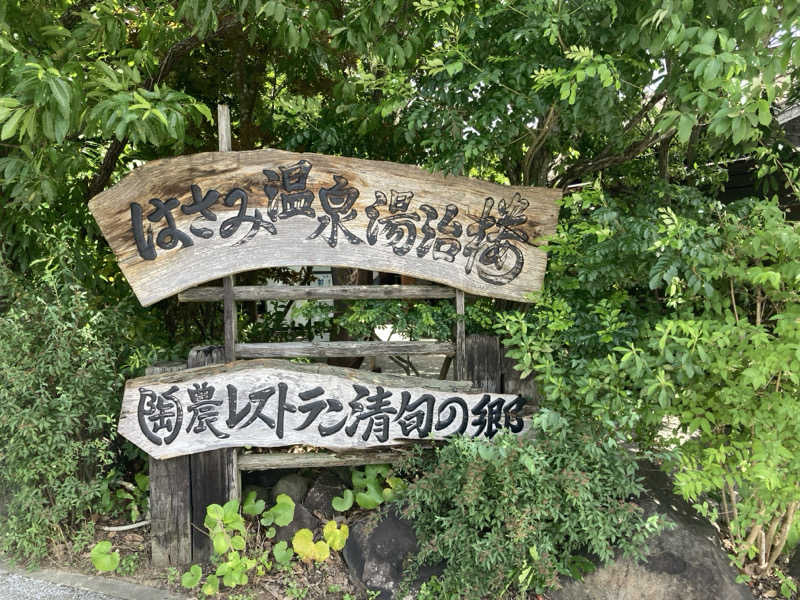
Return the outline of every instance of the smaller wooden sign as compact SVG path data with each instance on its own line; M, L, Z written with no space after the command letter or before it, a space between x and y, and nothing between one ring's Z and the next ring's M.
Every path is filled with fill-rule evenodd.
M440 381L376 374L362 371L309 364L296 364L278 360L252 360L143 377L126 382L118 430L121 434L155 458L162 459L222 448L247 446L276 447L303 444L340 451L395 445L428 438L441 439L456 434L491 438L502 428L520 434L525 423L519 412L525 400L514 395L467 392L469 382Z

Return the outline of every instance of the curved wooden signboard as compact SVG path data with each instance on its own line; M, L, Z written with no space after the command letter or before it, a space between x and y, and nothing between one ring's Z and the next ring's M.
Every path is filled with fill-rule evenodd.
M542 188L503 186L464 177L444 177L407 165L266 149L255 151L198 154L149 162L91 200L89 207L140 302L146 306L202 283L243 271L267 267L305 265L354 267L402 274L439 282L474 294L518 300L541 287L546 265L546 252L536 247L537 239L555 232L560 191Z
M427 439L441 439L454 435L490 438L503 428L520 434L526 426L520 412L526 400L513 394L469 393L468 382L436 381L380 374L323 365L305 365L276 360L252 360L143 377L126 382L118 432L155 458L162 459L216 449L243 446L278 447L301 444L341 451L389 446Z

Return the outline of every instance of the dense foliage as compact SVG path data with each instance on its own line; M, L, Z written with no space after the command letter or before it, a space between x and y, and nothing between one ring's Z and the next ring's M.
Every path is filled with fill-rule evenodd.
M657 516L644 520L639 507L629 500L643 490L635 478L636 461L629 452L613 443L605 444L588 429L571 423L556 413L544 410L531 420L532 439L523 439L507 434L497 435L491 442L458 438L437 449L435 456L420 456L405 466L410 472L423 473L401 496L403 515L410 519L421 541L415 565L447 562L439 581L443 598L503 598L507 592L541 591L557 586L559 574L579 576L592 567L586 555L605 562L613 558L616 549L630 556L641 556L645 538L660 527Z
M570 197L552 250L548 282L534 309L500 316L507 343L524 372L534 372L543 392L543 405L595 424L596 429L647 448L672 448L678 491L698 503L698 508L729 527L738 562L760 551L759 570L768 571L783 548L800 496L796 474L800 435L800 233L773 201L746 200L724 206L688 188L660 187L621 196L589 191Z
M136 320L131 301L115 306L98 306L76 276L70 251L53 239L53 263L41 267L34 278L22 280L0 260L0 403L3 409L0 419L0 535L0 549L37 560L46 554L50 541L72 544L71 529L79 527L90 512L97 508L109 493L111 466L119 460L119 449L114 439L124 370L136 360L137 328L145 329L147 324Z

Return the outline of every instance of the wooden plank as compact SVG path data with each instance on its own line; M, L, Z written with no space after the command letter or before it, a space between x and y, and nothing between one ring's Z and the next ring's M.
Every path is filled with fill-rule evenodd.
M372 464L396 463L404 457L405 453L399 450L389 451L378 451L339 453L324 452L308 453L292 453L284 452L265 454L241 454L238 459L238 468L242 471L250 471L280 469L322 468L340 466L354 466Z
M524 424L515 416L522 406L522 400L512 395L471 393L469 383L371 373L363 371L273 360L243 361L139 378L127 382L118 429L121 434L152 456L164 458L239 446L279 447L306 445L338 451L362 450L373 447L388 447L426 439L442 439L454 434L489 437L505 426L518 433ZM192 462L192 481L196 477Z
M287 300L352 300L375 299L446 299L455 297L456 289L435 285L359 285L355 286L234 286L233 291L234 299L238 301ZM217 287L198 287L181 292L178 296L179 302L207 302L222 301L224 297L223 288Z
M224 305L223 309L224 319L224 353L226 362L231 362L235 360L235 350L237 335L237 313L233 290L234 286L234 276L229 276L224 278L223 283L223 295Z
M502 356L499 338L493 335L474 334L466 337L466 350L465 354L466 378L472 381L476 388L486 392L499 393L503 392L503 379Z
M457 316L456 327L455 373L456 379L463 380L468 379L466 364L466 351L465 316L465 299L463 291L459 290L455 298Z
M192 562L204 562L210 558L212 547L204 525L207 506L212 503L223 504L233 497L234 488L230 483L238 474L238 469L234 469L233 455L237 452L232 449L203 452L190 456L191 482Z
M161 461L150 457L149 464L149 504L151 524L151 564L156 567L181 566L189 564L192 560L190 523L191 507L189 457L178 457ZM186 369L186 361L168 361L148 366L145 371L147 375L156 375Z
M455 345L451 342L397 341L340 341L334 342L315 341L309 342L261 343L250 343L236 344L236 354L238 358L295 358L299 357L322 358L358 356L415 355L430 355L434 354L451 355L455 352Z
M151 529L151 547L152 563L153 567L180 566L192 563L192 546L190 525L191 517L191 497L189 456L183 456L162 460L151 458L149 464Z
M536 245L539 239L555 232L559 189L505 186L469 178L433 174L410 165L267 149L254 151L208 153L151 161L90 201L89 207L140 302L146 306L196 285L243 271L268 267L303 265L347 267L396 273L442 283L475 294L525 301L528 293L541 288L546 264L546 253Z

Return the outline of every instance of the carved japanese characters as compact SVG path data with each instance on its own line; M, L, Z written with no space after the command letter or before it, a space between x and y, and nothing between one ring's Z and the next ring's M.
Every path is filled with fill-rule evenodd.
M142 166L113 188L94 198L89 205L139 300L146 305L203 282L240 271L270 266L307 265L349 266L400 273L444 283L472 293L520 300L541 285L547 257L534 243L555 230L557 190L502 186L461 177L442 177L405 165L268 150L234 153L211 153L158 161Z
M208 367L129 381L126 386L119 426L120 433L155 458L165 458L218 448L244 446L274 447L303 444L339 450L393 445L413 440L461 435L490 438L503 428L520 433L525 425L519 413L525 402L520 396L446 390L444 381L435 389L421 388L398 377L376 381L359 374L359 380L329 372L315 372L314 366L288 365L279 361L245 361L224 366Z

